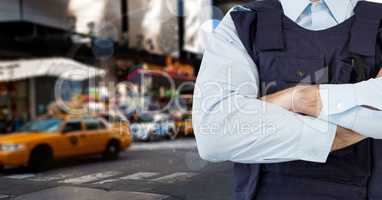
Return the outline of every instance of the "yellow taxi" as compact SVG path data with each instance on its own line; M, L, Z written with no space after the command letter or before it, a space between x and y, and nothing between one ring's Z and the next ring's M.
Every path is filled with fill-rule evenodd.
M128 148L132 142L132 138L128 127L122 129L108 123L104 119L97 117L93 117L67 118L52 118L40 119L30 122L20 129L18 133L0 136L0 166L26 166L33 170L46 170L52 160L77 156L100 154L106 159L116 159L121 151Z

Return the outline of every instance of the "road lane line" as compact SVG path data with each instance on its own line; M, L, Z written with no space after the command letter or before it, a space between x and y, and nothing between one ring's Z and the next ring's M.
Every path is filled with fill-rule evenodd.
M185 181L185 180L190 178L196 175L196 173L180 172L176 172L178 173L175 173L165 176L154 179L151 181L162 182L169 183L173 183L177 181Z
M4 176L4 178L15 179L26 179L30 178L35 177L35 174L20 174L18 175L14 175Z
M126 176L122 177L119 178L122 180L139 180L146 179L159 175L159 173L153 172L140 172Z
M9 197L9 195L6 195L0 194L0 199L10 198Z
M121 174L121 172L113 171L107 171L109 172L104 172L91 174L75 178L71 178L63 180L64 181L59 181L59 183L74 184L82 184L97 181L101 179L106 179L111 177L116 176Z

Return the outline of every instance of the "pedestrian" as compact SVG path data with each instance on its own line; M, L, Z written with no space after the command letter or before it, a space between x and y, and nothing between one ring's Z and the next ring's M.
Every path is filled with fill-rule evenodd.
M215 162L230 161L234 163L235 200L273 200L277 199L304 200L353 200L382 199L382 193L379 188L382 183L382 143L382 133L378 134L373 124L381 121L382 117L377 97L379 93L376 86L380 80L363 81L376 77L382 66L382 4L374 2L357 0L254 0L245 5L232 8L215 30L210 34L195 87L193 111L193 124L200 156L204 159ZM373 119L375 123L365 122L365 119Z

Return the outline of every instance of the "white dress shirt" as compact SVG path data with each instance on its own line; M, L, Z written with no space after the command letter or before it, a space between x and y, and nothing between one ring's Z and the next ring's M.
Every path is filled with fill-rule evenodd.
M259 75L255 64L246 51L238 36L232 18L228 12L217 29L207 36L208 40L199 74L197 78L194 95L193 114L193 122L199 154L204 159L211 161L230 161L244 163L264 163L281 162L295 160L303 160L315 162L325 162L330 151L335 136L337 125L318 119L290 112L278 106L258 100ZM325 0L320 4L310 5L310 0L281 0L282 5L286 16L305 28L314 30L325 29L342 22L352 15L356 0ZM240 6L230 10L252 11Z
M332 85L320 85L320 93L322 105L322 109L319 118L335 123L341 126L355 131L365 136L377 139L382 139L382 77L354 84Z

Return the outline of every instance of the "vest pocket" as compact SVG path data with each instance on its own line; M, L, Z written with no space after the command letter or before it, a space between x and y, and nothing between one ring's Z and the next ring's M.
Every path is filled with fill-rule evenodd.
M331 67L331 74L334 74L332 75L330 83L335 84L342 84L349 83L353 82L350 80L358 79L357 76L363 76L363 73L364 72L360 72L361 74L356 73L356 72L354 69L355 62L354 59L347 59L345 60L335 60L333 63L333 67Z

